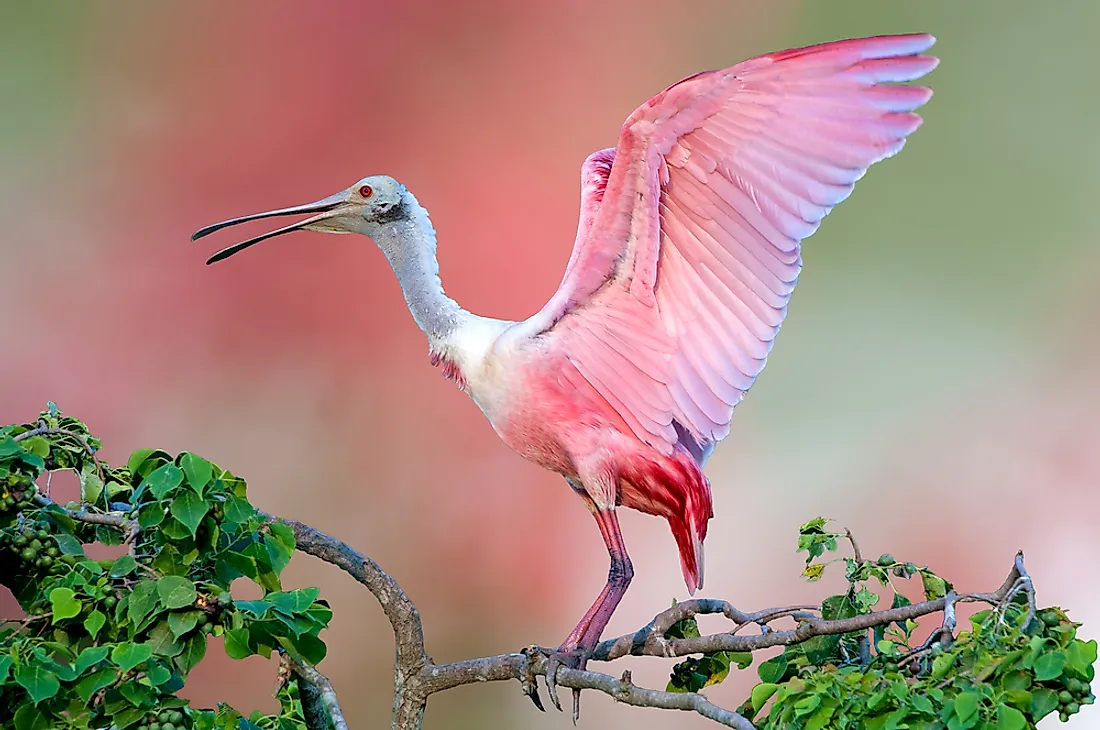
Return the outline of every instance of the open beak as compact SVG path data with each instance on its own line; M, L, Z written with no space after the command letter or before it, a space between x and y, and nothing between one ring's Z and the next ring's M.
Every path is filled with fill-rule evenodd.
M303 229L320 222L341 215L348 204L346 192L341 192L313 203L244 216L217 223L200 229L190 237L194 241L227 227L254 220L272 217L300 214L314 214L298 222L249 239L220 250L207 260L208 265L224 259L261 241L286 233Z

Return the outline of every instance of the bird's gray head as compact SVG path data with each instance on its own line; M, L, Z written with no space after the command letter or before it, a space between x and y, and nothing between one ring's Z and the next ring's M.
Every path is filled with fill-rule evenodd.
M208 259L208 264L224 259L261 241L296 230L310 230L334 233L359 233L373 237L388 226L409 219L410 209L407 190L399 183L389 176L371 176L362 179L343 191L313 203L254 214L232 219L202 228L191 236L193 241L223 228L252 220L293 214L313 214L301 221L252 238L221 250Z

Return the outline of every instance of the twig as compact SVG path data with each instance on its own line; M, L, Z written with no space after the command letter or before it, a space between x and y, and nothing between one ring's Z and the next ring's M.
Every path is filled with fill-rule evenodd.
M106 482L106 474L101 462L96 455L96 451L83 435L66 429L50 427L43 420L39 420L37 427L12 437L14 441L18 442L36 435L63 435L74 439L81 445L92 459L101 481Z
M855 562L858 565L862 563L863 559L858 545L850 529L845 528L845 536L849 541L853 549L853 554Z
M85 509L77 511L62 506L42 494L35 494L34 501L41 506L53 506L60 510L67 516L77 521L92 524L97 524L129 529L128 524L132 522L124 513L119 512L99 513L89 512Z

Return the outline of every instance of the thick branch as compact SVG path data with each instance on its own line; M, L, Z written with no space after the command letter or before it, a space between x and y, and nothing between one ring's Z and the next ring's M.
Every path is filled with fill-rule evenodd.
M334 730L349 730L336 694L330 680L313 667L288 658L290 666L298 680L304 714L313 715L312 719L307 717L307 726L312 730L324 730L328 725L327 720L322 721L325 715L331 722ZM312 705L307 711L306 704ZM324 716L318 719L318 713ZM317 708L318 703L321 707Z
M383 571L375 562L344 543L298 521L281 520L294 530L298 549L342 569L368 589L379 603L390 623L395 637L395 686L393 712L393 728L420 728L427 695L419 691L419 677L422 669L432 662L426 652L421 619L416 607L393 578Z

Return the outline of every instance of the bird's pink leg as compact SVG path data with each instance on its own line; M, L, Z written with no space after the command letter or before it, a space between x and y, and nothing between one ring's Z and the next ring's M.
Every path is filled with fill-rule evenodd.
M628 556L614 509L598 509L583 492L582 497L589 503L606 544L610 558L610 569L605 587L592 605L558 649L549 656L546 673L547 685L551 700L557 708L561 709L556 694L556 674L559 666L563 665L578 669L584 669L588 657L597 644L612 615L625 593L633 576L633 568ZM579 715L579 689L573 689L573 718L575 723Z

